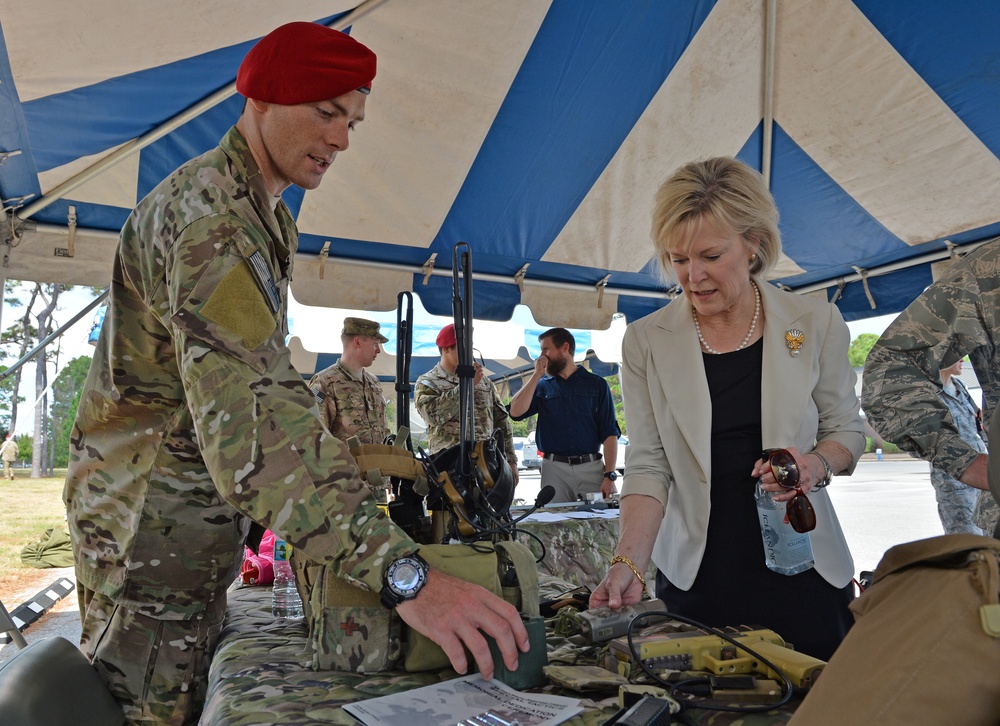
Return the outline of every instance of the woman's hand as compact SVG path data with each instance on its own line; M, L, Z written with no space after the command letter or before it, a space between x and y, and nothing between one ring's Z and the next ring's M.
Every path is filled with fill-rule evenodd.
M826 468L820 458L809 452L804 454L795 448L787 447L786 449L794 458L799 471L799 485L805 494L811 491L826 478ZM796 495L794 489L788 489L778 484L769 464L758 458L751 475L763 479L763 490L774 493L775 501L788 501ZM817 450L830 462L831 470L835 473L847 468L852 457L849 451L840 444L833 442L824 442L822 450L817 446Z
M799 485L805 494L812 490L816 483L825 478L825 468L817 457L802 453L796 449L789 446L784 449L789 452L795 460L799 475ZM793 498L796 494L794 488L786 488L778 483L768 462L758 458L751 475L761 478L763 490L773 493L775 501L786 502Z
M641 572L646 572L650 559L651 551L664 515L664 508L657 499L646 495L633 494L623 496L621 500L619 521L620 533L616 554L627 557ZM640 602L643 596L643 583L625 562L615 562L609 568L604 578L592 594L590 600L590 607L608 606L616 610L624 606ZM651 581L647 586L651 591L654 585Z
M643 585L626 564L620 562L614 564L608 571L602 581L592 593L589 602L589 608L609 606L612 610L617 610L624 606L634 604L642 600Z

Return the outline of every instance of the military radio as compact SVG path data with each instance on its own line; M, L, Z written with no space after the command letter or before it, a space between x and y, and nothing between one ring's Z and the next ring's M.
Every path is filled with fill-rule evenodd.
M639 667L636 661L640 660L649 670L702 671L718 676L759 674L769 678L781 678L784 673L795 687L806 688L811 686L825 666L825 662L791 649L778 634L769 629L729 628L720 631L739 645L735 645L724 638L701 629L670 622L633 637L631 647L626 637L616 638L610 642L605 668L626 677L635 674Z

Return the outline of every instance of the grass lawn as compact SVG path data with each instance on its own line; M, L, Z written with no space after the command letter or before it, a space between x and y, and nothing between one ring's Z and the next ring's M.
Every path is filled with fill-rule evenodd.
M37 542L47 528L58 527L65 529L65 510L62 500L65 470L55 470L56 476L30 480L30 469L15 469L15 481L0 478L0 599L17 592L37 579L46 571L21 564L20 553L24 546L30 542Z

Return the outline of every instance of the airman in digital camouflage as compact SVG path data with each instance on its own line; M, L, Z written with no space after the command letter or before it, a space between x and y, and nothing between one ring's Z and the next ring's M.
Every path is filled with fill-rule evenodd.
M965 484L933 465L930 472L931 483L935 490L938 512L945 534L963 533L981 535L983 531L973 520L980 491ZM960 360L954 364L941 370L942 389L940 396L948 408L962 438L980 453L987 453L987 448L980 434L980 409L959 377L964 363Z
M460 408L457 341L454 324L448 324L439 332L436 341L441 356L440 363L417 379L414 394L414 405L427 426L429 448L432 455L456 445L460 442ZM485 375L481 364L477 362L474 383L474 434L476 441L488 438L498 428L503 434L505 455L514 477L515 486L518 480L517 460L513 442L513 432L510 417L500 398L494 383Z
M384 575L389 565L404 557L412 562L418 546L378 510L346 447L323 426L314 397L292 365L285 342L288 285L298 241L294 220L280 194L292 184L315 190L338 153L348 148L350 130L362 121L375 70L375 54L351 37L318 24L298 22L279 27L252 47L238 70L236 88L247 100L239 120L214 149L180 167L139 202L123 228L113 263L109 307L73 427L64 496L73 543L82 626L81 646L132 722L180 724L197 723L204 698L209 660L225 614L227 588L238 574L249 519L274 531L309 558L363 588L383 593L405 622L442 645L457 671L466 672L468 647L485 678L492 677L493 663L483 631L498 640L507 668L516 669L518 650L528 651L528 637L515 608L481 589L432 569L419 587L404 589Z
M988 456L963 439L947 405L940 398L942 387L939 371L968 355L983 389L985 418L991 420L1000 399L1000 363L996 341L1000 335L1000 242L992 241L953 263L946 274L929 287L888 327L867 357L863 379L862 405L870 423L884 438L917 455L966 484L982 490L994 489L980 494L973 522L987 533L994 532L1000 512L995 499L1000 492L1000 481L987 480ZM990 446L999 446L991 431Z
M386 402L379 380L365 369L372 365L381 350L381 344L388 342L388 338L381 334L379 322L349 316L344 321L341 337L343 352L341 358L333 365L314 375L308 385L315 395L325 422L332 434L343 441L355 435L361 444L382 444L387 437Z

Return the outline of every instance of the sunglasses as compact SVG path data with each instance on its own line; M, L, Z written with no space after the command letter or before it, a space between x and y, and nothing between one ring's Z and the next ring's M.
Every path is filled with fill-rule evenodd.
M796 532L805 533L816 528L816 514L804 491L800 488L800 474L796 461L790 452L785 449L770 449L762 452L762 459L768 463L778 484L786 489L795 490L795 495L786 503L786 516L789 523Z

